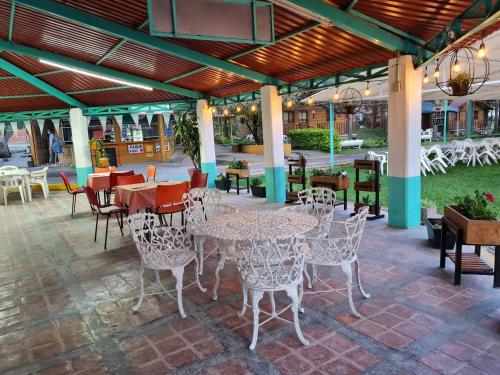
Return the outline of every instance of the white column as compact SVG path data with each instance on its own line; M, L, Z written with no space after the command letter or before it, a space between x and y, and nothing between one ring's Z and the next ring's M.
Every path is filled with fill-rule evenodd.
M413 68L412 56L405 56L389 60L388 82L389 86L388 105L388 190L389 216L389 225L401 228L411 228L419 225L421 213L420 208L421 189L420 166L420 136L421 130L422 104L421 85L422 87L421 71Z
M215 185L214 181L217 173L216 166L215 145L214 141L213 120L213 115L207 100L203 99L197 100L197 107L198 127L200 139L200 149L201 169L203 173L208 173L208 187L212 189Z
M70 111L70 124L72 132L72 137L76 168L77 176L78 186L84 186L87 182L87 175L93 171L92 166L89 144L87 121L83 113L81 108L72 108Z
M268 202L285 202L286 192L284 164L283 128L282 99L278 94L276 86L269 85L261 87L261 105L264 147L265 174L266 186L266 198Z

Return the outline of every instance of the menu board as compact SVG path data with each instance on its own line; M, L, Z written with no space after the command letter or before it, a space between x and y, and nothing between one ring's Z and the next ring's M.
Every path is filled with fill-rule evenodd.
M129 144L128 147L128 153L131 154L137 154L144 153L144 151L143 144Z

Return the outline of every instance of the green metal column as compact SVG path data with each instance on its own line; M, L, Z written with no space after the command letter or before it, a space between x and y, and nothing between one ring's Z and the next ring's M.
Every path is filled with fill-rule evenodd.
M329 117L330 143L330 167L334 168L334 125L335 121L334 110L334 103L330 101L329 108L330 113Z
M473 124L474 106L474 102L471 100L467 100L466 105L466 133L467 137L471 137L473 130Z

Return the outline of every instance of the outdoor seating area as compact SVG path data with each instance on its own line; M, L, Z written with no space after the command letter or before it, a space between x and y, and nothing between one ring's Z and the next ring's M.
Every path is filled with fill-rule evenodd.
M420 2L395 0L1 0L0 11L0 375L127 374L162 375L500 375L500 0L445 0Z

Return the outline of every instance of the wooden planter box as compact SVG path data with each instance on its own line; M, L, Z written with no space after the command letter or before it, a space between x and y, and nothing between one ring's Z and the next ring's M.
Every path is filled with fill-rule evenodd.
M249 177L249 169L236 169L226 168L225 173L228 174L228 173L232 174L236 174L240 177L238 178L245 178Z
M303 176L299 175L288 175L288 182L300 184L301 183L303 183Z
M264 145L240 145L240 147L239 152L251 154L263 155L264 153ZM284 149L284 155L286 156L290 156L292 151L291 144L285 144L283 145Z
M342 177L320 176L310 176L310 182L311 186L320 186L327 187L325 186L331 187L332 190L344 190L349 189L350 181L349 177Z
M367 206L367 204L361 203L355 203L354 205L354 209L356 213L357 213L360 208L366 206ZM374 204L370 204L369 207L369 214L371 214L375 215L376 213L376 207Z
M354 167L358 169L371 170L376 170L377 166L376 168L377 161L373 160L366 160L358 159L354 161Z
M446 205L444 208L444 217L446 218L459 228L463 230L463 239L465 244L500 245L500 220L470 220L459 212L455 206Z
M376 191L375 186L376 188L375 183L371 182L355 182L354 187L354 189L359 191L374 192Z

